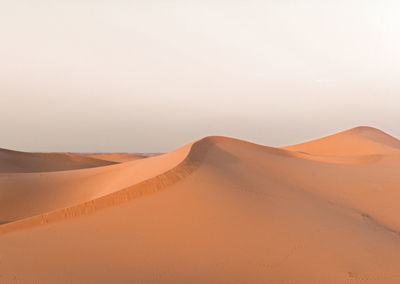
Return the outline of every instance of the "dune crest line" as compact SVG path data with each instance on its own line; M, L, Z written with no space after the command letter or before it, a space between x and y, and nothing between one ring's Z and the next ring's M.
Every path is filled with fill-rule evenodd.
M0 225L0 235L20 230L61 221L61 220L90 214L102 209L117 205L140 197L155 193L165 188L178 182L182 179L189 175L199 167L209 148L212 138L207 137L191 144L189 152L186 156L183 161L171 169L163 173L134 185L128 187L104 196L73 206L34 216L8 223Z

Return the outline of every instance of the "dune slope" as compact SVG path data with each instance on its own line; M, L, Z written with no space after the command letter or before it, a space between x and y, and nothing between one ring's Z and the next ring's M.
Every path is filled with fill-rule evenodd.
M34 153L15 151L4 149L0 149L0 173L16 173L39 172L59 171L66 170L89 168L114 164L114 162L78 155L71 154L51 153Z
M76 170L46 174L54 182L44 185L41 193L31 192L30 200L41 205L32 211L17 210L10 214L11 208L2 210L0 216L20 216L14 220L0 226L1 280L5 282L37 283L398 283L400 279L400 223L397 217L400 213L397 204L400 179L398 174L399 156L388 152L388 143L379 134L356 138L363 143L375 147L372 155L363 153L363 157L322 157L316 145L318 156L258 145L234 139L221 137L208 137L161 156L91 169ZM63 189L63 200L69 196L86 190L82 198L50 208L46 198L59 179L77 180ZM7 192L21 191L43 173L0 175L0 179L14 177ZM17 206L25 192L8 200ZM87 186L77 187L81 178L87 180ZM30 181L25 184L18 184L19 177ZM341 139L354 141L346 135Z
M186 156L190 144L175 151L164 155L107 166L77 170L50 172L44 172L0 174L0 223L8 223L29 217L87 202L105 195L112 193L141 182L158 175L166 171L182 161Z
M282 148L289 150L303 152L314 155L329 156L349 156L375 154L400 154L400 141L384 132L375 128L363 126L364 127L358 127L342 132L319 139L312 141L296 145L284 147Z

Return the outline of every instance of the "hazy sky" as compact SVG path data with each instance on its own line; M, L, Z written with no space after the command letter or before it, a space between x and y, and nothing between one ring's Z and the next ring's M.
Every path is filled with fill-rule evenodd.
M0 107L1 147L29 151L50 151L137 152L168 151L207 135L231 136L271 146L293 144L359 125L372 125L400 138L400 5L398 0L302 0L220 0L183 1L153 0L78 0L0 0Z

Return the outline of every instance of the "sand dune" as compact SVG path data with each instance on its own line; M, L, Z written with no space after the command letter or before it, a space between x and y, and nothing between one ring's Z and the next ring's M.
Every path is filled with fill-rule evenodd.
M124 162L136 160L145 158L146 157L138 154L93 154L91 155L87 155L87 157L89 157L102 160L114 162Z
M67 170L89 168L114 164L114 162L110 161L77 155L56 153L32 153L8 150L6 149L0 149L0 173L9 173L16 172L14 173L37 172L45 172Z
M301 144L285 147L283 149L308 153L313 155L330 156L348 156L374 154L400 154L400 141L384 132L375 128L362 126L364 127L358 127L336 134L309 142Z
M14 173L0 174L0 265L0 282L31 283L400 283L400 210L397 205L400 195L400 177L398 170L400 163L400 141L376 129L362 127L310 142L280 149L258 145L226 137L208 137L194 142L165 155L90 168L48 172Z
M7 174L0 175L0 223L7 223L21 219L68 207L90 201L97 198L120 190L158 175L166 171L174 166L185 158L185 154L189 146L186 146L165 155L118 164L87 169L41 173Z

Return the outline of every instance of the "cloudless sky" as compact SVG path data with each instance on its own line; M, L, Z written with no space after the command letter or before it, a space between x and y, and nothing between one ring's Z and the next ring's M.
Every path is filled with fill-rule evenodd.
M207 135L224 135L272 146L281 146L298 143L360 125L371 125L400 138L400 5L398 1L376 0L280 0L201 0L145 0L65 0L9 1L0 1L0 110L1 147L26 151L165 152Z

